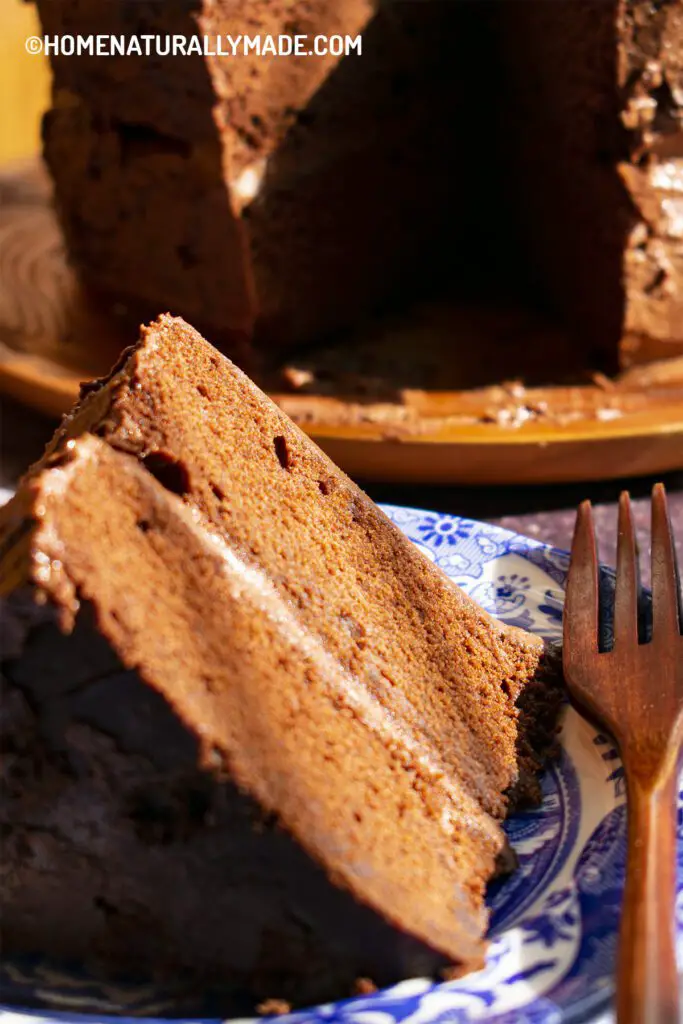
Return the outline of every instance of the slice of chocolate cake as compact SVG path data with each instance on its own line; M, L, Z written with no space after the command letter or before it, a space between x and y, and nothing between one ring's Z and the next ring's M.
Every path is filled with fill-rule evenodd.
M558 694L554 663L541 640L496 622L461 592L238 370L181 320L161 317L107 378L91 386L1 516L3 659L3 777L0 818L4 836L0 917L4 950L101 961L110 969L221 980L250 999L281 997L299 1004L348 994L357 976L382 984L481 958L486 922L483 894L506 846L500 823L514 799L534 793L536 771L553 741Z

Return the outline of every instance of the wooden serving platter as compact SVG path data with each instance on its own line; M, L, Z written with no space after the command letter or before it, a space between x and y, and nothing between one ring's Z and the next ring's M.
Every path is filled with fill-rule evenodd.
M376 481L442 483L534 483L586 480L661 473L683 467L683 358L632 370L613 380L597 375L578 386L525 387L513 379L510 353L551 345L558 354L558 380L562 375L562 345L527 314L445 307L422 310L403 321L368 330L352 349L331 350L270 377L272 397L352 476ZM122 348L132 342L83 290L68 264L61 235L52 207L48 180L38 160L0 170L0 391L50 416L59 416L72 406L81 381L106 373ZM500 360L501 382L466 388L458 377L468 354L487 347L509 353ZM421 368L412 368L416 352L420 353ZM431 379L424 371L424 363L432 363Z

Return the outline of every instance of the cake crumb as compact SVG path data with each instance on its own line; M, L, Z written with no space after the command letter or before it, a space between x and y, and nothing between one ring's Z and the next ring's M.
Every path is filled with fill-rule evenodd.
M298 391L312 384L315 379L314 375L310 370L302 369L292 366L287 366L282 369L281 373L284 384L294 391Z
M360 977L355 980L353 988L353 995L370 995L378 991L376 984L370 979L366 977Z
M290 1003L285 1000L276 998L269 998L258 1004L256 1008L258 1013L263 1016L278 1016L290 1013L292 1008Z
M514 399L520 400L525 397L527 389L521 380L507 380L502 383L502 390L507 394Z
M404 440L405 435L405 431L396 426L388 426L381 430L381 439L387 442L400 442Z
M439 973L440 979L444 982L453 982L474 971L479 970L485 966L485 960L483 956L480 960L470 961L464 963L452 964L442 969Z
M590 376L593 384L603 391L608 392L616 390L616 383L600 371L593 371Z
M465 965L451 965L444 968L439 972L440 979L445 982L452 982L458 980L466 971Z

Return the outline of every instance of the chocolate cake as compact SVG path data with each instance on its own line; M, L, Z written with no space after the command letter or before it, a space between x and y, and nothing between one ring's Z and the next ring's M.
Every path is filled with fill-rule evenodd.
M676 0L529 0L519 3L499 2L499 43L507 85L503 116L503 151L522 237L538 284L573 325L578 336L604 366L648 361L683 354L683 6Z
M252 336L268 350L316 341L363 324L365 315L440 296L504 302L523 293L533 308L553 311L572 331L584 368L606 370L683 353L682 167L683 17L678 0L437 0L234 3L230 0L174 0L165 4L123 0L36 0L45 33L207 39L209 52L188 57L53 55L54 97L44 122L44 147L69 248L84 280L140 320L169 307L205 327L223 348L245 363ZM343 56L219 55L217 40L306 36L360 37L362 47ZM546 377L552 381L553 343L549 339Z
M89 285L135 310L136 324L169 307L191 320L231 353L253 332L271 348L315 340L348 327L405 291L418 294L438 278L465 277L478 236L473 207L459 200L480 172L462 158L474 142L478 118L468 97L474 57L472 35L477 26L476 6L443 0L391 3L355 0L296 3L189 0L143 3L138 0L37 0L44 32L53 35L69 33L205 38L210 51L229 51L229 39L307 37L307 50L319 34L333 39L330 49L361 36L360 52L352 48L347 56L271 56L239 50L237 55L53 57L54 101L44 120L44 154L55 183L56 199L71 255ZM458 240L468 247L445 265L430 253L455 249Z
M33 953L105 964L105 969L228 982L236 999L278 998L298 1004L350 994L358 977L379 985L481 959L485 929L484 889L507 852L500 821L517 801L537 798L537 771L553 744L559 689L553 656L541 640L493 620L453 584L235 367L182 321L165 315L146 329L107 379L91 384L0 517L3 657L0 924L4 954Z

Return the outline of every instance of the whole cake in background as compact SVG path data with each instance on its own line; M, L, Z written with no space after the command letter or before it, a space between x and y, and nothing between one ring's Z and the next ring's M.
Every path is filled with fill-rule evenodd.
M453 274L436 256L466 245L473 232L475 210L464 200L474 171L467 159L475 117L466 80L471 32L460 26L475 22L474 9L449 0L382 4L358 0L275 3L264 0L174 0L141 4L138 0L42 0L37 4L44 32L193 34L240 37L295 35L362 38L362 52L342 57L205 57L54 58L54 102L44 121L44 153L55 182L57 203L71 255L89 283L106 294L127 298L149 318L170 307L198 324L227 350L252 332L269 347L290 347L352 326L368 310L389 302L405 289L413 295L431 285L435 274Z
M515 213L539 282L574 327L579 338L587 339L606 361L613 361L618 341L620 363L624 366L683 354L683 4L678 0L526 0L518 2L501 0L499 34L503 70L508 86L504 100L503 139L508 153Z
M539 799L537 773L554 746L560 691L556 660L542 640L494 620L446 578L322 452L233 365L182 321L166 316L146 329L107 379L91 384L0 517L3 700L0 814L3 842L0 925L4 955L38 953L138 976L225 983L242 1009L270 996L300 1004L349 995L358 977L381 985L455 966L472 969L485 952L485 885L510 859L500 820L521 802Z
M339 57L53 57L54 101L44 120L44 149L69 250L86 283L130 310L136 323L169 307L193 320L221 347L245 360L249 347L271 352L324 341L363 322L368 315L439 297L546 308L573 332L579 367L612 371L622 365L683 354L683 261L681 127L683 29L681 3L644 0L356 0L279 3L224 0L90 0L36 0L45 33L193 35L316 35L362 37L362 52ZM552 380L553 342L548 342L546 377Z

